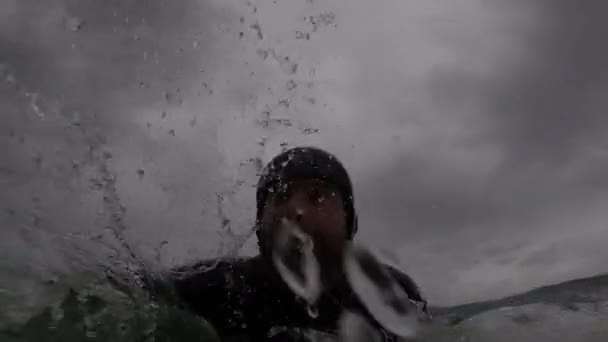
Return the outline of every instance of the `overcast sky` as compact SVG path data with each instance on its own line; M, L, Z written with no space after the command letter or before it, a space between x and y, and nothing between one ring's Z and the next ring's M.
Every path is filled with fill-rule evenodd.
M128 243L148 260L162 244L158 261L162 266L227 252L233 239L221 229L216 192L223 196L222 210L238 238L246 234L254 217L255 157L267 162L285 143L318 145L337 155L351 172L361 224L359 239L395 252L434 304L452 304L507 295L540 285L608 271L608 176L608 96L607 2L600 0L493 1L301 0L296 1L178 0L1 0L0 5L0 135L0 205L6 207L2 214L5 262L65 263L66 255L47 243L49 236L107 234L107 224L119 225ZM98 188L90 178L116 177L116 186ZM241 252L249 255L256 250L251 239ZM32 224L32 212L40 218Z

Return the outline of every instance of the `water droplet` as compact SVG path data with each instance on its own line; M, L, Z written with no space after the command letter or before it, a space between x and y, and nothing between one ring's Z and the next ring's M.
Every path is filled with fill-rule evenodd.
M301 133L306 135L316 133L320 132L319 131L319 129L311 128L305 128L301 130Z
M44 279L44 284L49 286L57 284L59 280L56 276L50 276L50 277L45 280Z
M298 64L291 61L290 61L289 57L285 57L280 61L280 65L283 71L289 74L293 74L297 73L298 68Z
M102 156L105 159L110 159L112 158L112 154L111 152L106 150L107 151L103 151Z
M168 114L166 111L163 111L161 114L161 118L163 119L167 118Z
M313 305L308 305L307 307L307 311L310 317L314 319L316 319L317 318L319 314L317 306Z
M194 41L193 43L193 47L194 49L198 49L200 47L200 43L198 41Z
M168 134L172 136L176 136L176 133L174 129L172 129L168 131Z
M137 170L137 174L139 179L142 179L145 173L145 170L142 168L141 168Z
M344 311L339 320L339 341L360 342L379 342L384 340L381 333L377 330L365 319L358 314L350 311Z
M259 24L259 23L256 22L256 23L250 26L251 29L255 31L259 40L263 40L263 35L261 27Z
M297 86L296 82L293 80L289 80L287 83L286 87L288 91L295 90L293 89L297 88Z
M304 97L304 100L313 105L316 104L316 100L314 98L310 97Z
M344 263L347 278L352 289L372 316L386 329L401 337L410 338L415 336L418 325L418 313L416 305L412 303L399 283L388 270L386 266L381 263L376 254L360 246L351 245L345 254Z
M75 32L80 30L83 26L84 25L84 21L81 18L77 17L72 17L68 19L67 18L66 24L68 29Z
M310 40L310 34L306 32L298 31L296 31L296 39L301 39Z
M269 57L270 53L270 51L269 50L265 50L260 48L260 49L257 50L257 55L263 59L264 60L265 60Z
M41 152L37 152L34 157L34 163L35 163L37 167L41 167L43 162L43 156Z
M163 97L168 104L171 101L172 97L171 93L166 91L164 92L163 93Z

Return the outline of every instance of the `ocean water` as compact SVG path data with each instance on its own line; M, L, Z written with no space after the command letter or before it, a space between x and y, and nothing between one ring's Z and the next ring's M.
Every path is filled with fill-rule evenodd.
M3 341L54 341L58 342L95 341L176 341L185 340L208 341L219 341L212 327L203 320L197 317L169 306L160 306L152 302L133 300L126 300L121 303L110 302L97 295L79 293L71 289L66 296L60 303L44 309L39 313L26 320L23 324L6 329L0 333Z

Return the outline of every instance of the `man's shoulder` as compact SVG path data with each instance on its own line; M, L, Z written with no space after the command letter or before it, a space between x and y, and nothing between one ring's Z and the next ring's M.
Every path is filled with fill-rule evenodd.
M264 277L261 263L257 257L249 257L247 258L217 258L195 262L181 266L175 267L168 271L167 277L178 300L197 313L208 319L215 325L228 324L222 321L229 319L232 312L243 300L248 299L248 289L257 287L259 280Z

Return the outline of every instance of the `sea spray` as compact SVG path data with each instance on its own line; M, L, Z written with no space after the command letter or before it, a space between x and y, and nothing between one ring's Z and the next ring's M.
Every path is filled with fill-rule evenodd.
M311 305L315 304L321 293L322 289L320 278L320 266L313 252L314 243L311 237L301 231L297 225L285 219L283 219L277 233L272 249L272 259L280 275L292 291Z
M402 338L414 338L419 327L419 311L417 305L410 300L406 292L389 271L388 267L381 263L377 255L370 250L360 245L351 244L344 255L344 264L346 275L351 287L362 303L377 322L390 332Z

